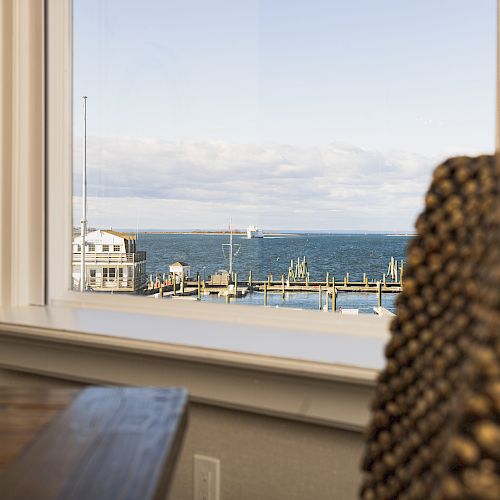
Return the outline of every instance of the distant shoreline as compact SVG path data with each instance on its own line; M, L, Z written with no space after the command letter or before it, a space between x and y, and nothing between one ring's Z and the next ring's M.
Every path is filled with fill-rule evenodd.
M219 235L223 236L225 235L229 236L231 232L227 231L139 231L138 234L151 235L210 235ZM264 233L264 237L301 237L302 235L298 233ZM246 232L238 231L234 231L233 234L235 236L245 236L248 234Z

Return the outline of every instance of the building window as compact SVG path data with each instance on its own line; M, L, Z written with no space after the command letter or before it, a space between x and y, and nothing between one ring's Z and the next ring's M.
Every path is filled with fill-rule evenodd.
M103 268L102 272L103 276L103 278L107 278L108 276L108 268Z
M116 252L120 252L121 250L121 246L119 245L114 245L113 247L113 251Z
M96 269L90 269L89 274L91 278L95 278L96 276Z
M112 279L114 279L116 276L116 268L109 268L108 273L108 277Z
M91 252L95 252L95 244L91 243L89 243L88 247L88 251Z
M119 278L123 278L123 268L118 268L118 276Z
M81 252L81 245L77 245L77 252Z
M109 245L102 245L102 251L105 252L109 252Z

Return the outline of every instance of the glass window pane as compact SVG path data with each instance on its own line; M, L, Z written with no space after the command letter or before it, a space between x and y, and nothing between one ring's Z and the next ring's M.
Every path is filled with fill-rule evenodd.
M370 313L377 304L376 282L382 282L382 304L392 311L401 285L401 267L433 168L449 156L491 153L494 148L496 9L495 0L450 2L385 0L313 0L306 2L243 0L239 1L161 0L125 0L74 0L74 244L80 244L84 136L86 152L88 240L104 256L88 255L100 266L123 265L134 293L157 293L160 284L173 293L173 281L203 301L225 301L282 307L331 308L333 280L339 292L336 307ZM74 270L79 268L80 256L74 251ZM74 286L79 289L79 274L74 271ZM198 277L204 293L198 294ZM356 292L363 285L367 293Z

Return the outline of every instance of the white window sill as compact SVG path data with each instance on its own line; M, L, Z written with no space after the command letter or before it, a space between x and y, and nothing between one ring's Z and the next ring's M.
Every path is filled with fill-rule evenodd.
M154 314L72 306L0 308L0 366L90 382L141 385L182 385L189 390L192 400L361 431L368 419L368 407L377 373L383 365L383 348L388 337L388 320L380 317L351 317L317 312L304 315L305 311L268 311L263 314L249 307L225 306L207 311L230 311L241 319L237 322L228 321L225 315L202 320L182 317L182 308L176 305L177 317ZM305 327L304 318L317 320L314 328ZM268 314L283 321L266 322L261 319ZM249 311L255 318L246 317Z

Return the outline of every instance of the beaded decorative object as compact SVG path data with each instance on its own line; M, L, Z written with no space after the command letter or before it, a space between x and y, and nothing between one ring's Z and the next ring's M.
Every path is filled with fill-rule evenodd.
M398 300L398 313L391 326L391 338L386 348L386 366L379 376L363 462L364 478L360 494L362 500L407 499L500 500L500 169L492 155L474 158L462 157L450 159L437 167L426 199L425 209L416 222L417 235L410 243L403 290Z

